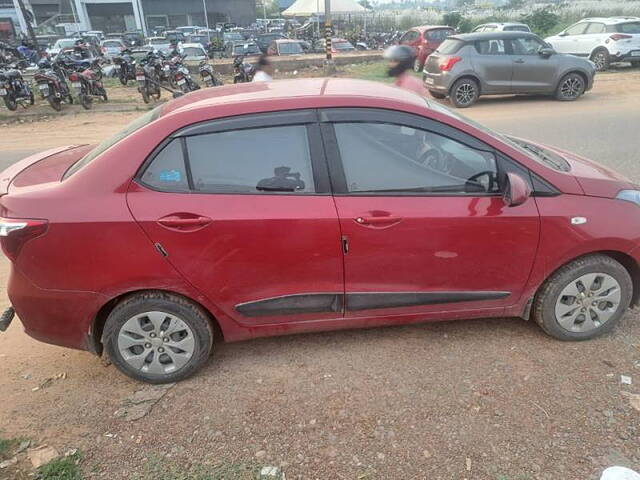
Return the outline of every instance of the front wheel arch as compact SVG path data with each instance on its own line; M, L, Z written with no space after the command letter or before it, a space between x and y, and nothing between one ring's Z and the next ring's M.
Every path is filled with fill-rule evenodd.
M224 340L224 333L218 321L208 308L201 303L183 294L163 289L140 289L123 293L106 302L99 310L94 318L88 335L89 351L99 356L103 354L103 336L105 324L107 319L115 307L122 302L133 296L148 293L161 293L170 296L180 297L184 300L193 304L202 310L206 315L213 330L214 338L218 338Z

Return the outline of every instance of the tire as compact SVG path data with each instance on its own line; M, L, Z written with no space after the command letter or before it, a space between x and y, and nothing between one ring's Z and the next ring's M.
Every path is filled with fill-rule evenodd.
M152 96L154 99L155 100L159 100L161 97L162 89L158 87L156 91L152 94Z
M68 102L71 106L74 102L74 100L72 95L70 94L66 97L67 100L67 104Z
M555 96L558 101L573 101L579 98L585 92L585 80L580 74L574 73L569 73L561 79L558 85Z
M415 72L422 72L424 65L417 56L414 61L414 63L413 68Z
M104 347L112 362L121 372L134 379L153 384L171 383L185 379L201 368L207 360L211 352L213 344L213 331L207 314L201 308L182 297L162 292L149 292L132 295L120 302L107 318L104 331ZM173 324L174 332L165 337L161 329L170 328Z
M105 88L103 87L101 87L101 96L104 102L108 102L108 96Z
M148 91L146 87L145 87L141 89L142 100L143 98L144 103L148 104L150 103L150 99Z
M547 334L562 341L579 341L594 338L612 330L630 305L633 292L632 280L626 269L618 262L609 256L597 254L580 258L560 268L542 285L535 297L533 308L533 318ZM598 297L614 300L617 292L617 302L607 302L606 309L602 308L603 301L597 302ZM587 289L581 293L586 295L575 297L572 293L579 292L578 282ZM601 288L618 285L602 293L597 287L599 282ZM558 315L563 316L562 325ZM585 308L581 302L588 302ZM591 323L585 317L588 313ZM590 287L587 282L592 282Z
M590 60L596 64L596 70L600 72L605 71L609 68L610 62L609 54L607 50L603 48L599 48L592 53Z
M17 102L13 96L11 95L7 95L3 97L4 99L5 106L11 111L13 111L17 110L17 106L18 106Z
M126 76L126 72L125 74L120 74L119 77L120 82L123 86L127 86L128 80Z
M92 108L92 97L86 94L80 94L79 97L79 101L84 109L89 110Z
M457 108L468 108L477 102L480 94L479 87L476 81L470 78L463 78L458 80L457 80L451 88L450 93L450 99L452 104Z
M35 97L33 93L33 91L29 90L29 102L32 107L35 103Z
M430 90L429 91L430 94L433 98L438 99L444 99L446 98L446 94L444 94Z
M47 96L47 100L51 107L56 111L61 111L62 107L60 99L59 99L53 95Z

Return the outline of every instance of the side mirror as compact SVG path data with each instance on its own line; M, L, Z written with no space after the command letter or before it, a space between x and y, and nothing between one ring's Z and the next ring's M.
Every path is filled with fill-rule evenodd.
M567 33L563 31L563 32L558 33L557 36L562 37L564 37L568 35Z
M531 195L531 190L527 182L518 174L509 172L506 176L506 183L503 195L503 200L506 205L510 207L513 207L521 205L526 202Z
M547 58L554 54L555 52L552 48L548 47L540 47L538 51L538 54L542 57Z

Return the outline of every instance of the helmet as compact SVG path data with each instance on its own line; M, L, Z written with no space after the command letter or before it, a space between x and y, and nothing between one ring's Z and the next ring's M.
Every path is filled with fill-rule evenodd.
M384 59L398 62L402 63L406 63L413 62L416 56L412 48L406 45L395 45L388 48L384 51L383 57Z

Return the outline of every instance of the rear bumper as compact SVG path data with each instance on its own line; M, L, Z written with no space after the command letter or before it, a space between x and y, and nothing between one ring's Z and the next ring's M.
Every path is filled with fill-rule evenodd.
M428 90L436 91L444 94L448 92L451 86L452 82L452 77L446 73L439 73L435 74L424 71L423 74L423 81L424 87Z
M640 46L639 48L630 50L626 52L621 52L615 55L610 55L610 62L624 62L635 61L640 62Z
M99 310L107 301L106 297L94 292L42 289L36 286L12 265L8 286L8 295L15 311L22 323L27 334L37 340L47 343L65 347L95 352L91 338L91 330L95 316Z

